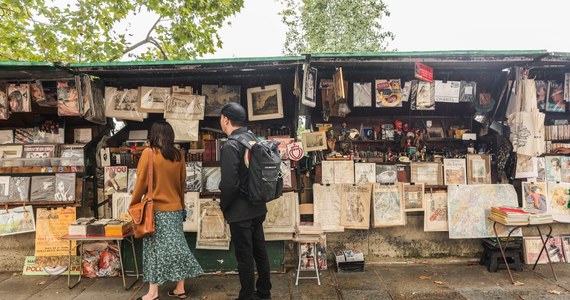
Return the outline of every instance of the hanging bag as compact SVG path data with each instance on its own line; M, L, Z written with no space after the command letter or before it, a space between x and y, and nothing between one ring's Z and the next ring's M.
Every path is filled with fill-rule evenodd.
M153 164L152 160L153 154L152 148L148 148L150 149L150 155L148 171L147 178L148 185L146 198L140 202L130 206L128 210L133 219L134 227L134 232L135 238L142 238L149 235L153 234L155 232L154 211L154 206L152 198L153 190Z

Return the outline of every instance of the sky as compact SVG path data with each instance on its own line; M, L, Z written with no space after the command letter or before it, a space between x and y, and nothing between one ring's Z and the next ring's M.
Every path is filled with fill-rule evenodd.
M565 30L570 8L570 1L556 0L529 1L503 0L479 0L475 1L453 0L383 0L391 14L380 23L395 34L395 40L389 43L388 50L407 51L466 50L544 50L562 52L570 52L570 40ZM279 14L283 6L273 0L245 0L245 4L240 13L229 19L233 25L223 27L220 32L224 46L215 53L207 55L203 58L262 57L281 56L287 27L281 22Z

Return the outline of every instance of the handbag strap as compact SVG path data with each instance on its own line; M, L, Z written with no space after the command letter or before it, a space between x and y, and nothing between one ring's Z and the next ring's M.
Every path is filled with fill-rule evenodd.
M153 152L152 147L149 147L150 151L150 155L149 162L147 180L148 184L147 188L148 192L147 202L149 200L152 200L153 192Z

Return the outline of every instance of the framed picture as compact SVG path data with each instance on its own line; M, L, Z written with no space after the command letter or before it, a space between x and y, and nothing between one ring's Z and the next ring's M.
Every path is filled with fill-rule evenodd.
M411 182L417 183L421 183L429 185L443 185L443 180L441 163L437 162L411 162Z
M273 119L283 118L283 109L281 88L281 84L276 84L263 87L248 88L247 91L248 116L250 121Z
M140 86L138 90L139 93L138 98L138 111L142 112L161 113L165 111L165 105L167 101L171 96L171 87L160 87Z
M490 158L489 154L467 154L467 184L491 184L491 171Z
M402 200L404 206L404 210L407 212L420 211L424 211L424 183L415 184L405 183L400 183L401 194Z
M302 104L311 107L316 107L316 93L317 73L317 69L309 66L305 64L305 69L303 79Z
M322 131L317 131L319 132L313 132L303 133L302 136L302 141L305 152L321 150L325 150L327 149L326 138L326 132Z
M440 140L444 138L445 138L445 136L444 129L440 127L431 127L427 129L427 131L428 139L433 140Z
M221 109L225 104L229 102L233 102L240 103L241 95L241 87L234 85L202 85L202 95L205 96L205 109L204 116L212 116L216 117L220 116Z
M466 163L465 159L449 159L445 158L443 167L444 169L444 185L461 184L466 184L467 181L466 176Z
M425 200L424 223L424 231L448 231L448 212L447 191L436 191L434 192L430 192L425 194Z

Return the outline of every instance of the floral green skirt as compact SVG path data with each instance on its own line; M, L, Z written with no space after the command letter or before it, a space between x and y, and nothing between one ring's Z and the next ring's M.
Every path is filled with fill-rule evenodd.
M156 284L161 285L167 281L177 281L189 277L195 277L203 274L203 270L190 250L186 240L184 236L182 220L182 211L155 211L155 234L143 238L143 275L144 281Z

